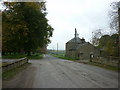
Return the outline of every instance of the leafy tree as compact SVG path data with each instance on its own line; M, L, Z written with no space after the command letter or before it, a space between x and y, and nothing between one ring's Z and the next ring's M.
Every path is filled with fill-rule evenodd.
M42 47L50 42L49 37L53 36L52 35L53 29L48 23L48 21L46 17L46 13L45 2L7 2L3 4L7 7L6 8L3 12L3 41L4 39L3 46L3 51L8 52L19 52L23 51L29 54L30 56L30 52L35 51L38 47Z
M0 53L2 49L2 13L0 11Z
M111 3L111 5L112 9L110 14L111 20L110 26L111 28L116 30L119 36L119 38L115 40L119 40L117 41L119 42L117 46L119 47L117 47L118 51L117 53L118 53L119 56L120 54L119 50L120 52L120 1L116 2Z
M114 56L118 57L118 46L119 48L118 39L119 35L117 34L112 34L114 35L109 36L111 35L104 35L99 39L99 43L98 48L102 49L105 54L109 56L111 55Z
M119 34L113 34L111 37L112 42L113 44L114 54L113 55L118 57L119 55Z
M105 47L107 43L105 42L110 41L110 36L108 35L104 35L99 39L99 43L98 47L101 48Z
M106 51L108 56L113 55L114 55L114 51L115 52L113 48L113 44L112 41L108 40L110 41L107 41L105 48L105 52Z

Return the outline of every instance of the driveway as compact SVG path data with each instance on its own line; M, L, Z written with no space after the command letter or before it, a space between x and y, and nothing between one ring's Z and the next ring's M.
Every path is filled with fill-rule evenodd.
M7 80L3 81L3 88L118 88L118 73L113 71L108 70L98 67L84 64L70 61L61 59L59 59L55 57L49 55L45 55L45 56L43 59L39 60L30 60L30 61L32 64L26 69L19 73L13 78L11 80Z

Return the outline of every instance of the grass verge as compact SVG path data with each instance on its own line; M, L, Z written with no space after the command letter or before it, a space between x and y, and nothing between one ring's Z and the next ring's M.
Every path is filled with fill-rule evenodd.
M35 53L34 55L28 56L27 55L28 59L42 59L43 58L43 54L38 54L36 55Z
M53 55L53 56L63 59L74 61L79 63L87 64L99 67L110 70L118 72L119 71L120 73L120 68L119 68L115 66L107 65L99 63L91 62L80 62L79 60L79 59L72 58L59 55ZM78 61L79 61L79 62L78 62Z
M10 55L3 55L2 58L5 59L17 59L22 58L27 56L24 54L12 54Z
M52 56L57 57L62 59L74 61L75 60L80 60L77 58L73 58L60 55L52 54Z
M12 63L7 62L2 62L0 65L0 67L5 66Z
M12 69L8 71L2 73L2 80L7 80L13 77L18 73L23 70L27 68L31 63L27 63L26 65L23 65L14 69Z
M107 65L98 63L92 62L87 62L86 64L97 66L103 68L114 71L118 71L116 72L120 71L120 68L119 68L116 66Z

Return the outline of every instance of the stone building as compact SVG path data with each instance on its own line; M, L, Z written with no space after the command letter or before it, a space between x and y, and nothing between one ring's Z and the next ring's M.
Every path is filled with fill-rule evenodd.
M66 43L66 56L69 57L83 59L90 59L91 55L95 57L98 57L99 55L99 50L98 49L88 42L86 42L84 38L80 39L82 38L79 38L79 33L78 35L76 28L75 30L75 34L74 38L73 38L69 41Z

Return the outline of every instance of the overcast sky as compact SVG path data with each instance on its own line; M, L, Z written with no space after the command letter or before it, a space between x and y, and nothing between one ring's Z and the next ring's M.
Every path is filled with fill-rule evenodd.
M53 37L51 39L52 43L48 45L48 49L56 49L58 42L58 46L60 50L65 50L65 43L74 37L75 28L76 28L80 38L84 37L86 41L90 41L90 40L92 36L92 31L93 31L100 28L101 29L102 29L109 33L110 32L109 27L110 18L108 13L109 13L111 6L110 8L110 3L116 1L120 1L118 0L45 0L47 1L46 5L48 14L47 17L49 21L49 24L54 28Z
M74 37L75 29L76 28L80 38L84 37L86 41L90 41L90 40L92 36L92 32L96 30L97 29L104 29L102 30L106 32L104 33L110 33L109 25L110 21L109 13L111 8L110 5L111 3L115 1L120 1L118 0L45 0L47 1L46 6L48 14L47 17L49 21L49 23L54 29L53 36L51 39L50 37L51 41L47 48L50 49L57 49L57 44L58 42L58 46L59 50L65 50L65 43ZM33 0L24 0L25 1L33 1ZM21 0L13 0L16 1L23 1ZM1 0L4 1L8 1L6 0ZM38 0L34 0L35 3L35 1L37 1Z

